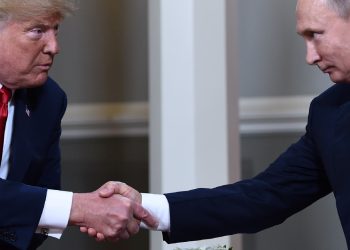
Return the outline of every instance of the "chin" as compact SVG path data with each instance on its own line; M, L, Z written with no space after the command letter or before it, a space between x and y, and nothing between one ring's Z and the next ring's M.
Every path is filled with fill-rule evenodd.
M45 83L48 77L48 75L47 74L43 75L44 74L40 75L34 79L32 80L28 80L28 83L26 87L29 88L33 88L41 86Z
M330 77L331 81L335 83L350 83L350 79L346 79L344 76L340 76L336 74L331 74Z
M10 89L18 89L29 88L33 88L41 86L45 83L48 78L48 74L38 74L34 76L33 75L24 77L21 77L16 79L12 79L3 84Z

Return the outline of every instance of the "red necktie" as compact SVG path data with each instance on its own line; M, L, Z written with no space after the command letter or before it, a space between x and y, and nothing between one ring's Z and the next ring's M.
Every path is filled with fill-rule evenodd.
M7 117L8 115L8 103L11 97L12 93L12 91L4 86L1 87L0 92L0 136L0 144L1 156L0 161L2 157L2 152L4 140L4 135Z

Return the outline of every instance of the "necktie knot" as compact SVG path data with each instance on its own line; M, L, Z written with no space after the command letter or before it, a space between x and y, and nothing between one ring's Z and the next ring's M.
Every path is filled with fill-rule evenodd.
M1 102L3 104L7 104L11 98L12 95L12 91L4 86L2 86L1 90L0 88Z

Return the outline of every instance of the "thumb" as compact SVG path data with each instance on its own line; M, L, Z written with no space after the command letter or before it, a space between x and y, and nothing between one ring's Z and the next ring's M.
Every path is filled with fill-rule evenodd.
M107 183L99 189L99 196L103 198L108 198L115 194L115 193L119 193L117 192L119 188L117 187L117 183L113 182L109 182Z
M159 222L152 214L140 205L136 203L134 203L134 217L139 220L146 224L149 228L156 229L158 228Z

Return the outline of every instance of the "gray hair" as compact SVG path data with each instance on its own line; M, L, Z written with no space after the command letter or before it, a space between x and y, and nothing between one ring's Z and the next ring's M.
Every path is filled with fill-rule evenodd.
M72 0L0 0L0 21L15 20L30 20L37 17L49 16L53 15L58 17L62 19L66 16L73 13L75 9L75 2Z
M349 18L350 14L350 1L348 0L323 0L323 3L327 6L335 11L340 16L346 19Z

